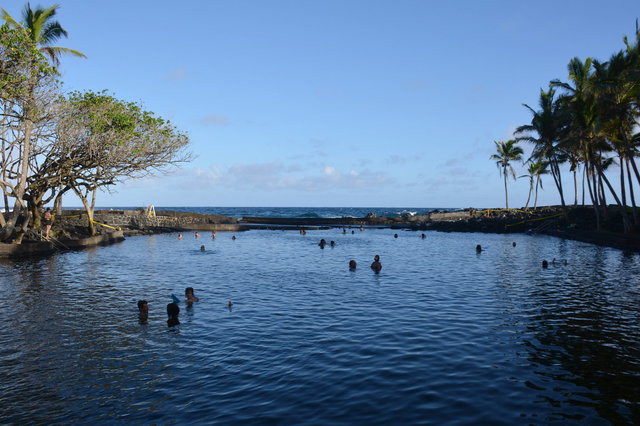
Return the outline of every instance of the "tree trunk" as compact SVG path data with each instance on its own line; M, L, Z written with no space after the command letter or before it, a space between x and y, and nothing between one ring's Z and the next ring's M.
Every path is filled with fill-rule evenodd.
M554 157L550 159L551 173L559 193L562 207L565 208L566 206L564 198L560 172L559 167L557 163L557 160L554 155Z
M627 166L627 178L629 185L629 193L632 204L632 211L633 215L634 225L638 226L638 218L636 205L633 186L633 183L630 168L628 163Z
M596 191L595 184L595 180L593 189L592 187L592 181L589 175L593 174L592 170L593 166L588 163L585 163L585 173L587 176L587 186L590 197L592 201L592 206L593 206L596 219L596 228L598 231L601 229L600 220L600 213L599 204L595 192Z
M7 116L13 108L13 104L14 103L10 102L4 105L5 109L5 113L0 124L1 132L1 153L2 168L0 176L0 180L6 181L6 169L7 165L6 150L6 137L7 125L5 125ZM4 208L5 212L8 212L10 207L8 195L5 187L3 185L3 194ZM4 226L5 221L3 217L0 221L2 222L1 225Z
M504 178L505 194L506 205L506 209L509 209L508 202L508 195L507 182L507 178L506 169L503 169Z
M583 168L582 187L582 206L586 205L585 204L585 178L587 173L586 170L586 164Z
M77 188L73 187L72 189L80 199L82 202L88 217L88 227L90 235L93 236L95 235L95 229L93 221L94 216L94 212L89 202L88 197L87 199L88 194L81 193Z
M620 199L610 183L608 179L599 166L598 169L598 173L600 177L604 182L620 207L623 223L625 233L631 231L631 224L628 215L626 211L626 206L623 205Z
M529 204L533 189L533 180L531 176L530 178L530 187L527 200L525 205L524 210L527 210Z
M574 206L577 206L578 202L578 193L577 176L577 172L575 168L573 172L574 186L574 193L575 195Z
M535 192L534 205L534 211L537 207L537 203L538 193L540 177L539 174L536 178Z
M619 159L620 165L619 163L620 169L620 183L621 197L622 205L625 209L627 204L626 195L626 187L625 183L624 164L624 160L620 155Z

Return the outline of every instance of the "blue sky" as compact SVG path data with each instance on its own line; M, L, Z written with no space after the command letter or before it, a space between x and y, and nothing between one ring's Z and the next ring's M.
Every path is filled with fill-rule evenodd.
M191 136L191 151L198 158L166 174L127 182L98 197L98 206L355 206L484 207L504 206L503 182L490 156L495 150L494 141L509 139L515 128L530 121L530 114L521 104L537 105L539 90L555 77L566 81L566 65L572 57L605 59L623 47L622 37L633 33L640 6L637 1L483 1L423 1L339 0L119 1L61 0L57 18L70 35L58 44L83 51L89 59L62 58L61 72L65 90L107 90L120 99L142 102L146 108L167 119ZM511 207L525 205L528 188L527 178L509 182ZM559 204L553 183L548 176L538 204ZM25 2L6 0L2 6L18 19ZM518 175L526 174L523 166L516 165ZM66 205L80 205L71 196Z

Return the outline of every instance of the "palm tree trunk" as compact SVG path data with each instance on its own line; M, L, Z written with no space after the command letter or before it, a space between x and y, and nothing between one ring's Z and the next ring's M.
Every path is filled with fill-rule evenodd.
M574 206L577 206L578 202L578 193L577 176L577 172L575 168L573 172L574 188L575 199L574 202Z
M629 164L627 163L627 178L629 186L629 193L632 204L632 211L634 223L634 225L638 226L638 217L636 209L636 205L634 193L633 184L630 168ZM627 161L628 162L628 158Z
M538 191L540 178L539 174L536 178L535 194L534 203L534 209L538 208L537 207Z
M504 178L505 196L506 205L506 209L509 209L508 202L508 194L507 183L507 179L506 168L503 169Z
M626 210L626 206L623 205L621 200L618 196L608 179L599 166L598 169L598 173L600 178L606 185L618 204L621 212L624 230L625 232L629 232L631 228L631 224L628 216Z
M552 175L560 196L562 208L566 208L563 192L561 177L559 167L557 162L557 158L555 156L550 159L550 163Z
M592 181L591 176L589 176L593 174L592 168L594 167L585 161L585 173L587 176L587 186L590 197L592 202L592 206L593 206L596 219L596 229L600 230L601 226L600 225L600 211L597 198L595 192L596 191L595 184L595 179L593 183L593 189L592 186Z
M533 180L531 176L530 179L530 187L527 200L524 209L527 211L530 200L533 188Z
M583 168L582 185L582 206L586 205L585 204L585 179L587 172L586 164Z
M596 177L597 179L597 183L596 183L598 190L598 195L600 202L601 207L602 205L603 213L606 220L608 213L608 207L603 184L602 178L599 173L598 173Z
M619 155L620 169L620 186L621 194L622 208L626 208L627 203L626 200L626 194L624 170L624 160L621 155L620 157Z

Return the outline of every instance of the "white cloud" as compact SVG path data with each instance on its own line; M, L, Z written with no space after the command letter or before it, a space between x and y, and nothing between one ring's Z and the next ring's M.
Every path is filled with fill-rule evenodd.
M182 68L177 68L169 73L166 77L168 80L173 81L179 81L184 80L189 77L188 76L186 69Z
M230 122L226 116L214 114L209 114L198 119L195 121L199 124L207 126L208 125L225 126L229 124Z
M279 161L266 163L238 164L222 169L215 164L207 169L197 169L193 171L186 186L195 188L223 186L228 189L239 190L280 191L319 191L337 189L361 189L379 187L395 184L395 180L389 177L384 172L374 172L367 170L352 170L343 173L333 166L329 165L318 167L310 171L297 165L285 165Z

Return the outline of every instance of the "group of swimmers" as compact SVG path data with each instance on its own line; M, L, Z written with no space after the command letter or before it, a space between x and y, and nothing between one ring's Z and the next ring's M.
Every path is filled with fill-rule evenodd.
M180 308L178 304L180 301L172 294L173 302L166 305L166 311L168 316L167 323L168 326L172 326L180 324L179 319ZM139 319L141 323L146 324L148 317L149 309L147 300L139 300L137 304L139 312ZM194 302L199 302L199 298L194 295L194 289L188 286L185 290L185 304L190 308ZM228 304L229 307L233 306L233 302L229 301Z
M217 235L215 231L212 231L211 236L212 239L216 239L217 237ZM196 230L195 234L194 234L196 239L199 239L200 237L199 231L198 233ZM206 249L205 245L201 245L200 247L200 251L206 251ZM184 237L182 233L179 233L178 235L178 239L182 240ZM238 238L234 235L230 238L235 241Z
M557 262L555 258L552 259L551 264L561 263L563 265L568 265L568 262L565 258L562 262L558 261ZM542 267L543 269L547 269L550 263L546 260L542 260ZM479 243L476 247L476 253L480 254L484 250L480 244ZM516 243L515 241L511 243L513 247L516 247Z

